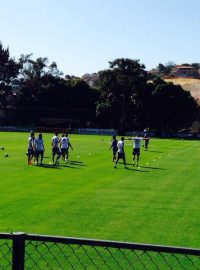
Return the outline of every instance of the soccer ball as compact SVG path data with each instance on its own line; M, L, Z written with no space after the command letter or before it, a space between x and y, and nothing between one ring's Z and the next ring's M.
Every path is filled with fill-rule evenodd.
M1 146L1 150L4 150L4 148L5 147Z
M6 154L3 156L8 157L8 153L4 153Z

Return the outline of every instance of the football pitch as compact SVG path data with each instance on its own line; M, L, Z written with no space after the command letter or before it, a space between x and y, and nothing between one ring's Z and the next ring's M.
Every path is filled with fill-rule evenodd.
M112 153L109 149L111 137L107 136L69 135L74 151L70 150L68 162L60 161L60 166L52 166L51 161L51 138L54 134L43 134L45 150L44 166L27 165L27 159L26 154L28 133L18 133L0 132L0 146L4 146L5 150L0 150L0 232L22 232L99 239L192 247L200 248L200 142L196 140L162 139L154 138L150 140L149 150L145 152L142 146L139 167L132 167L132 141L125 141L125 148L127 164L127 170L120 162L114 170L112 160ZM7 152L9 157L4 157Z

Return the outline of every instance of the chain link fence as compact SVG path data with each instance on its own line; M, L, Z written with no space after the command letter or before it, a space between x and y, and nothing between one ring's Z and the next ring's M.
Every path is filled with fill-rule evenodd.
M12 240L7 237L3 235L2 237L0 234L0 270L8 269L12 269Z
M0 269L19 270L65 270L72 269L77 270L81 269L88 270L133 270L193 270L200 269L200 250L196 249L191 249L150 245L108 241L71 238L24 234L0 234Z

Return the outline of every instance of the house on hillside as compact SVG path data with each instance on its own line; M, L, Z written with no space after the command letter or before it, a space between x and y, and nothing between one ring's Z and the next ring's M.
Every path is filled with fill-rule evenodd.
M176 65L172 70L170 74L171 76L178 77L184 77L199 78L199 73L194 67L187 65L189 66L185 65Z

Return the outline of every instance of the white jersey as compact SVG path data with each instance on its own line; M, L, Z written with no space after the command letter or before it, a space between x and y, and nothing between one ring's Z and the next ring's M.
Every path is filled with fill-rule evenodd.
M57 137L56 135L52 137L52 146L54 147L58 147L59 141L58 135Z
M140 148L140 143L142 139L143 141L143 138L139 137L134 137L133 140L133 148Z
M117 145L118 149L118 153L124 153L124 142L120 140Z
M60 145L61 149L63 148L64 149L68 149L69 147L69 138L67 137L62 137L60 141Z
M28 139L28 149L33 149L34 140L35 139L30 136Z
M36 152L37 151L43 151L44 150L43 143L43 139L41 139L37 137L34 142Z

